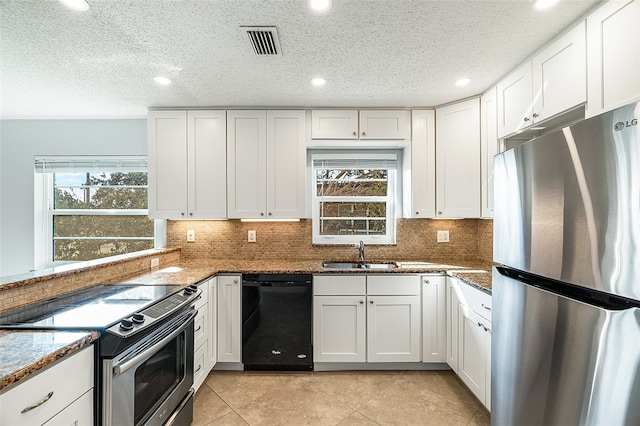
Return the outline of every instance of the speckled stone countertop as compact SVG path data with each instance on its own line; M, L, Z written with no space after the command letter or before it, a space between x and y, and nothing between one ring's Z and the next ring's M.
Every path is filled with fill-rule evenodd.
M44 368L61 358L89 345L99 338L99 332L76 331L20 330L0 330L0 393L11 386Z
M358 274L365 273L369 274L400 273L422 274L429 273L447 273L457 277L472 285L477 287L486 292L491 294L491 262L467 260L440 262L406 261L397 262L400 267L389 269L327 269L322 266L322 261L292 261L264 260L260 261L208 259L206 260L182 260L168 267L152 269L145 273L133 275L120 281L124 283L157 284L179 284L184 285L195 284L216 274L241 273L245 274L254 273L301 273L324 274Z

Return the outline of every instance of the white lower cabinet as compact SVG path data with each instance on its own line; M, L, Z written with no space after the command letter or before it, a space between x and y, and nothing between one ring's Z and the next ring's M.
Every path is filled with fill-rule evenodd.
M421 320L420 278L416 275L321 275L314 276L314 362L416 362L420 360Z
M94 347L90 346L64 358L56 364L33 376L0 395L0 425L64 425L89 426L93 424L93 413Z
M491 382L491 306L490 296L483 292L459 280L452 279L452 287L456 289L458 298L457 317L457 330L452 327L451 339L457 340L457 368L454 369L461 379L481 402L490 410Z
M218 294L217 307L217 328L218 332L217 347L217 362L241 362L242 340L241 332L242 312L241 298L242 292L242 280L241 275L219 275L217 278Z
M443 275L426 275L422 277L422 361L426 363L442 363L446 362L446 294L446 277Z
M194 304L198 312L194 322L194 389L197 391L207 377L208 373L213 367L215 363L211 361L212 357L211 353L212 347L211 341L215 342L215 320L211 321L214 313L211 294L214 293L214 302L215 304L216 277L201 282L198 286L202 291L201 296ZM215 353L212 358L215 360ZM213 347L216 347L214 342Z

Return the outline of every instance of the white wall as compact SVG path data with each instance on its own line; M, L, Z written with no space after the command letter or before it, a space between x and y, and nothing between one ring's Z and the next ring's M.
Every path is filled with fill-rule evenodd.
M125 120L4 120L0 122L0 277L27 272L34 268L34 155L145 155L147 151L146 119L127 119Z

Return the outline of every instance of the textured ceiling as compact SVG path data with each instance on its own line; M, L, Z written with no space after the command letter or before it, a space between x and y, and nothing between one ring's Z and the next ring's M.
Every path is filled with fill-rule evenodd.
M88 0L91 7L86 13L69 10L56 0L4 0L0 2L1 118L145 117L148 107L399 107L435 106L481 93L601 1L597 0L564 0L547 13L531 10L532 0L333 0L333 7L322 15L311 11L304 0ZM283 53L276 57L257 57L239 28L243 25L276 25ZM161 88L151 78L161 74L172 78L173 85ZM453 81L467 75L473 82L465 88L454 87ZM312 87L309 80L320 75L328 81L323 88Z

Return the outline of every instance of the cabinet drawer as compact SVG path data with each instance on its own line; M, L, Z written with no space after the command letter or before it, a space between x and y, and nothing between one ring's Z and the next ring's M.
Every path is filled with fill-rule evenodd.
M470 309L491 322L491 305L492 299L490 295L470 285L465 283L461 280L458 280L460 291L464 298L467 305Z
M93 391L87 391L86 393L76 400L73 403L44 424L44 426L89 426L93 425Z
M208 304L205 304L198 309L198 312L194 320L194 347L196 348L200 346L205 340L206 342L209 332L208 309Z
M201 385L204 381L208 373L206 366L207 350L208 344L204 344L197 348L194 354L194 387L197 391Z
M313 279L313 295L366 295L366 275L350 274L348 275L315 275Z
M82 395L93 388L93 360L94 348L91 346L65 358L62 361L24 381L0 396L0 425L40 425L49 420ZM37 404L46 399L49 394L52 395L38 407L21 414L23 409Z
M202 292L200 298L194 302L194 304L195 308L199 310L202 306L208 302L208 295L209 281L206 281L198 285L198 288L202 290Z
M367 278L367 295L420 295L420 287L421 285L419 276L409 275L400 275L391 274L387 275L369 275Z

